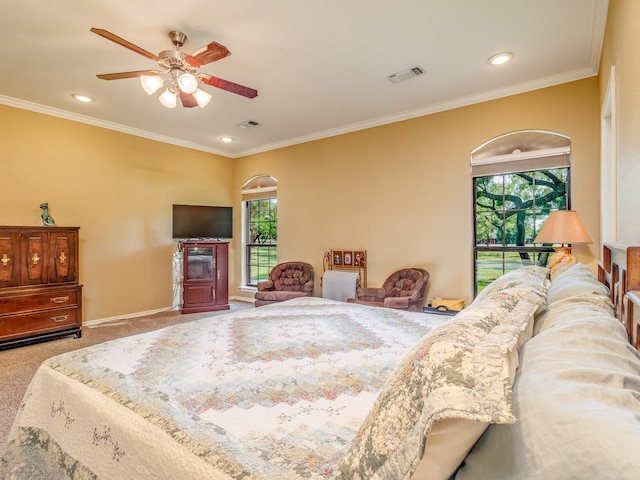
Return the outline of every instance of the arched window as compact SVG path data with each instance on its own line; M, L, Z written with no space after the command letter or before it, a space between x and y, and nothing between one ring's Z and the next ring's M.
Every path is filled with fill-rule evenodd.
M267 279L270 271L277 263L277 179L268 175L258 175L248 180L242 187L243 215L243 242L245 246L244 263L245 268L244 285L255 287L259 281Z
M525 130L506 134L495 138L479 146L471 152L471 174L473 179L474 223L475 240L474 245L474 285L476 294L489 283L508 271L532 264L546 266L549 254L553 250L550 246L534 245L533 241L551 211L570 209L570 183L571 141L569 137L556 133L537 130Z

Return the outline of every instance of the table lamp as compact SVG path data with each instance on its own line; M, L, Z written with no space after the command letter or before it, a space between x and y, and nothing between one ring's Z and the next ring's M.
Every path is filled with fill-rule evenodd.
M536 243L561 244L554 247L555 253L549 260L548 267L552 278L577 262L571 253L571 249L567 244L589 244L593 243L580 218L576 211L568 210L558 210L550 213L534 241Z

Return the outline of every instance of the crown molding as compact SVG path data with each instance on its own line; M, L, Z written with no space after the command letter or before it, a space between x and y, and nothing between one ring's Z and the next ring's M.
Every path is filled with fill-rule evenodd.
M449 110L498 99L518 94L579 80L598 75L597 68L584 68L514 85L448 101L392 115L380 117L339 127L256 147L256 148L239 151L233 154L210 146L197 144L143 130L130 127L59 109L0 95L0 104L66 119L174 145L214 154L229 158L238 158L323 139L420 117Z

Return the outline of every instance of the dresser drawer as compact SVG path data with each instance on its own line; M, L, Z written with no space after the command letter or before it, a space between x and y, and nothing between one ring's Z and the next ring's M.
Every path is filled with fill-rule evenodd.
M32 335L57 331L79 326L78 319L78 307L69 308L53 309L48 311L0 317L0 340L4 340Z
M0 296L0 315L12 313L19 313L54 308L73 306L78 305L78 288L64 290L57 290L49 292L43 292L24 295L26 294L11 296Z

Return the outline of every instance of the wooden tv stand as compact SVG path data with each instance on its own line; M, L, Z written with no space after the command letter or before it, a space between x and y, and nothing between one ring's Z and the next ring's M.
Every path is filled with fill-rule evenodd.
M193 313L210 311L225 310L230 308L228 297L228 242L210 241L186 241L179 243L183 256L182 289L182 300L181 313Z

